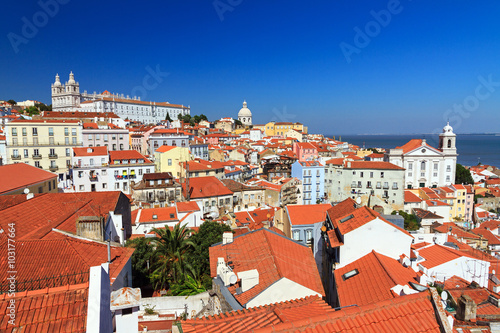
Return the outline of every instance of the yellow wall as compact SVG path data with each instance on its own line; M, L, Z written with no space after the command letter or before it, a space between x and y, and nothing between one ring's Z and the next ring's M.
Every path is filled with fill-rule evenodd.
M8 132L7 153L9 163L23 162L33 166L38 164L42 169L51 171L57 173L63 173L67 171L67 162L71 161L72 147L82 147L82 127L80 123L76 122L62 122L60 121L52 122L48 120L43 121L29 122L11 122L6 125L6 132ZM15 159L11 158L17 149L20 158ZM13 128L17 130L17 135L13 135ZM49 128L51 128L53 135L49 135ZM28 153L26 158L24 153L26 149ZM35 127L36 135L32 132ZM23 127L25 130L25 135L23 135ZM34 156L36 151L38 151L38 155Z
M171 172L173 177L180 177L182 168L181 169L180 163L192 160L192 158L189 153L189 148L185 147L176 147L166 152L160 153L155 151L155 166L157 172Z

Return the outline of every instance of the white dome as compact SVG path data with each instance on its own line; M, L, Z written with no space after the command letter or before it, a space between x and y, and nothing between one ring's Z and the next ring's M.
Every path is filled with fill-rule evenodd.
M56 74L56 76L54 86L57 87L61 86L60 78L58 74Z
M251 111L247 108L247 104L245 100L243 103L243 107L240 110L238 114L238 117L251 117L252 115Z
M72 72L72 70L69 76L69 79L68 84L71 85L76 83L74 79L74 74Z
M447 122L447 124L443 129L443 133L453 133L453 129L449 124L449 122Z

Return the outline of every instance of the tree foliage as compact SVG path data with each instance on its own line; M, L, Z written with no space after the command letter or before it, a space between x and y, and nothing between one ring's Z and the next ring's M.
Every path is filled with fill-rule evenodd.
M6 102L12 105L16 105L17 103L15 100L11 99L10 99Z
M150 282L149 278L148 261L150 268L153 264L153 256L154 248L151 242L151 238L138 238L127 241L126 246L129 247L134 248L135 250L132 256L132 264L133 286L138 287L142 287L148 285Z
M471 175L470 170L467 169L460 164L456 163L456 173L455 184L466 184L473 185L474 183L473 179Z
M177 283L183 280L189 264L186 260L189 251L194 245L192 241L188 238L191 232L186 225L181 226L178 224L171 230L167 227L164 229L152 229L158 236L154 240L155 249L153 258L154 260L153 270L150 277L155 289L166 289L172 283Z
M390 215L397 215L398 212L404 219L404 226L405 230L408 230L413 231L417 230L421 227L420 223L415 215L411 214L409 214L401 210L397 211L393 211Z
M38 108L34 106L31 106L29 107L24 110L29 116L38 115L40 112Z
M165 119L165 120L171 122L172 122L172 120L168 112Z
M43 103L39 103L35 104L35 107L39 109L41 111L51 111L52 109L52 105L47 105Z

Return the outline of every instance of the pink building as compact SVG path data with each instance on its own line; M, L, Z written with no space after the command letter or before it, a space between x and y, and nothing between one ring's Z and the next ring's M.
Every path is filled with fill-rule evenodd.
M292 148L298 159L301 162L309 160L317 159L319 155L318 156L318 151L316 147L310 143L308 142L294 142Z

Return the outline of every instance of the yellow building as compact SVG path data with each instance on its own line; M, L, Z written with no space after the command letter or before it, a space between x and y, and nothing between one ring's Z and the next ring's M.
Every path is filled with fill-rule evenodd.
M67 179L65 175L71 162L71 157L72 147L82 147L82 125L79 121L69 120L35 120L17 119L6 124L5 129L7 140L7 157L8 163L24 163L47 170L58 173L60 180Z
M181 176L181 170L182 168L180 164L181 163L192 160L192 158L189 152L189 148L185 147L170 146L164 145L155 150L154 154L155 158L155 164L156 172L171 172L173 177L178 178Z
M304 134L307 134L307 127L303 126L304 125L300 123L284 122L276 122L272 121L274 122L270 122L265 125L265 135L268 136L276 136L280 135L284 136L290 129L294 129L300 131Z

